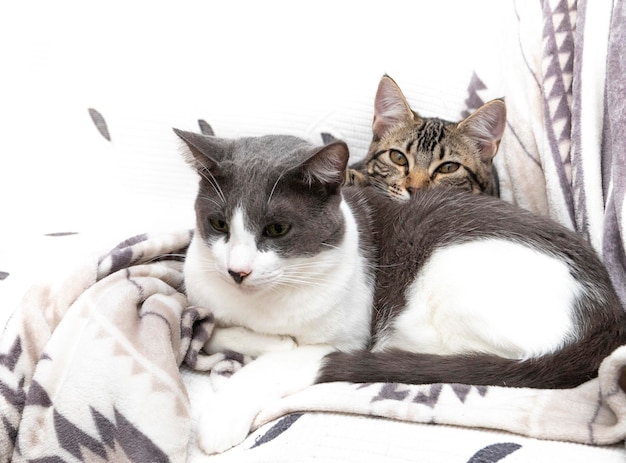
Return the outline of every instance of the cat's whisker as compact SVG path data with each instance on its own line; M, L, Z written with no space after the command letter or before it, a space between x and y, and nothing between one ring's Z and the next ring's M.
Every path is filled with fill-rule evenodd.
M198 260L203 270L212 272L219 273L220 271L216 263L213 261L209 259L199 257Z
M276 180L272 188L268 197L267 203L268 205L270 204L273 197L273 195L277 186L279 182L282 178L285 173L286 173L287 169L286 169L282 171Z
M297 281L303 284L318 284L322 285L327 284L327 280L323 278L311 278L307 275L301 275L303 276L295 275L290 275L292 276L282 278L281 281Z
M323 272L295 270L291 270L282 274L281 278L300 278L310 280L316 280L323 281L327 279L327 274Z
M219 196L223 203L226 203L225 197L221 188L219 184L213 175L208 167L204 164L200 162L204 169L198 169L198 173L211 185L218 196Z
M277 284L285 286L291 286L295 288L299 288L305 286L321 288L327 287L324 282L315 282L307 279L289 278L284 278Z
M299 269L294 269L284 273L283 276L289 277L290 276L300 276L313 279L314 278L318 278L322 279L327 277L325 272L308 271Z
M208 201L213 204L219 208L220 208L224 205L223 204L215 200L214 198L207 195L198 195L199 199L202 199Z
M284 268L287 270L294 269L307 269L305 268L319 269L323 268L327 266L333 266L341 262L339 261L335 262L331 262L329 264L331 265L325 265L323 266L316 262L310 263L300 263L290 264Z

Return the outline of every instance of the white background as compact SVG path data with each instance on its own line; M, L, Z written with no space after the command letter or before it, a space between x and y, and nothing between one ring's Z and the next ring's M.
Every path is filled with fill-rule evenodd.
M423 114L458 119L471 72L481 60L499 60L499 35L511 3L501 0L439 1L228 1L3 2L0 6L0 270L11 273L0 285L0 297L11 292L0 312L7 313L26 287L43 276L60 275L61 268L136 232L192 228L196 178L179 157L179 144L170 127L197 130L197 118L207 119L219 135L228 136L274 132L316 136L330 123L336 135L347 138L354 156L362 156L368 143L373 100L378 81L385 72L392 76L407 94L420 94L419 101L408 98ZM95 107L107 121L112 139L111 143L98 135L86 109ZM45 233L78 232L70 237L45 237Z

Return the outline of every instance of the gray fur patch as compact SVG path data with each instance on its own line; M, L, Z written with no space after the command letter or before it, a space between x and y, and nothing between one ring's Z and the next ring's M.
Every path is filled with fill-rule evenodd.
M258 249L262 251L271 249L283 257L312 255L339 244L343 238L344 230L343 218L339 209L341 198L338 189L334 191L322 183L306 181L300 168L318 149L301 139L289 136L267 136L258 138L244 138L235 140L220 153L221 160L207 172L201 172L202 177L196 203L197 225L201 234L209 243L223 235L212 227L208 220L212 218L228 222L238 207L244 211L247 230L255 236ZM265 232L267 226L275 223L288 223L291 227L288 233L278 238L268 237Z

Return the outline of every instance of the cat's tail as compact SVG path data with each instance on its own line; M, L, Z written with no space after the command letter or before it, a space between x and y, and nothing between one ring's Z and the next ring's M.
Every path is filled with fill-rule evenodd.
M601 342L585 342L567 346L557 352L539 357L526 360L508 359L489 354L438 355L415 353L397 350L392 350L381 352L359 351L353 352L334 352L325 357L317 382L345 381L359 383L388 382L412 384L453 383L476 385L493 385L513 387L552 388L568 388L575 387L596 376L601 361L620 345L626 343L626 339L623 332L617 339L611 340L608 332Z

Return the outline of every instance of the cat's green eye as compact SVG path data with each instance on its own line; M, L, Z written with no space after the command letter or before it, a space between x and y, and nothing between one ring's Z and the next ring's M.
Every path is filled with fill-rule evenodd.
M211 218L210 217L209 222L210 224L215 231L222 233L229 233L229 227L228 223L221 219Z
M271 238L277 238L283 236L290 230L291 226L286 223L274 223L265 227L264 232L265 235Z
M438 167L435 172L437 173L441 173L446 174L452 173L458 170L460 166L460 164L455 162L446 162Z
M396 150L391 149L389 153L389 156L392 162L400 166L407 166L408 164L408 160L405 155L401 152L397 150Z

